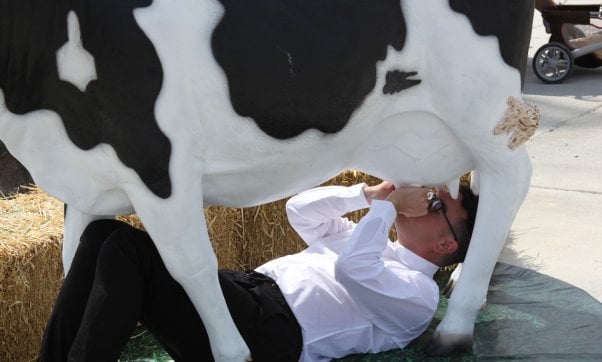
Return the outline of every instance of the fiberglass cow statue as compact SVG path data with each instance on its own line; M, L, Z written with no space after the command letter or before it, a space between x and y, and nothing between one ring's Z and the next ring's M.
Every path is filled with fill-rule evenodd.
M0 0L0 139L27 168L39 186L68 205L63 255L64 269L68 270L82 230L93 219L136 211L155 242L170 273L184 286L208 330L213 353L217 361L243 361L251 356L231 320L217 282L216 259L209 242L202 206L215 205L245 207L283 198L326 180L345 169L357 169L397 184L446 185L457 195L458 177L470 170L476 171L480 202L472 244L447 312L434 337L432 352L441 353L471 345L474 319L487 290L489 278L514 217L528 189L531 172L530 161L522 143L532 134L536 121L536 112L520 99L534 5L532 0L483 1L479 0L109 0L105 1L61 0Z

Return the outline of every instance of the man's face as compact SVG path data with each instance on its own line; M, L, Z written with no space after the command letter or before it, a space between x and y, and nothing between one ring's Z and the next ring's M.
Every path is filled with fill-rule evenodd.
M397 216L395 223L399 242L411 250L415 248L421 248L442 238L455 239L441 210L436 212L430 212L423 216L410 218L402 215ZM461 193L457 199L453 199L449 193L445 191L441 191L436 195L446 206L446 213L453 227L458 222L467 218L467 213L461 204Z

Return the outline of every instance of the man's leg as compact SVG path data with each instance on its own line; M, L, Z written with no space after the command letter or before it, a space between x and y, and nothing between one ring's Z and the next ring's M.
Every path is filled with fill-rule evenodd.
M41 346L40 361L66 361L73 342L79 329L92 287L99 252L107 236L117 229L128 226L123 223L113 220L100 220L92 223L87 227L82 236L73 261L72 267L65 278L63 285L56 300L49 320L47 324Z
M84 361L117 359L139 318L177 361L212 361L212 356L206 331L193 305L182 288L168 273L148 234L127 226L112 230L100 249L95 272L91 273L94 281L82 289L90 295L84 312L79 313L81 324L69 355L69 360ZM245 273L228 271L220 273L220 283L231 313L241 333L249 345L257 361L297 361L300 351L300 331L296 320L287 317L275 299L282 299L281 294L271 288L261 293L266 283L258 289ZM60 335L61 318L55 318L55 329ZM52 360L66 360L64 357ZM74 259L74 267L79 268ZM72 322L66 325L79 324Z
M74 341L69 354L69 361L113 361L117 360L130 337L140 317L148 283L144 279L142 270L145 259L136 245L153 248L152 242L146 233L129 226L116 229L106 239L99 253L93 284L77 335Z

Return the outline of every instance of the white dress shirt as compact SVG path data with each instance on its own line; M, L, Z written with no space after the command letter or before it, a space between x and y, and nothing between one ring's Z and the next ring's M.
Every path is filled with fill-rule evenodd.
M428 327L438 304L440 290L432 278L438 267L408 250L399 244L388 239L388 233L396 217L396 210L391 202L374 200L370 207L363 193L364 183L350 187L332 186L316 188L292 197L287 204L287 213L290 223L308 245L307 249L298 253L273 260L261 266L257 270L275 279L302 328L303 342L301 361L325 361L355 353L373 353L404 347ZM346 213L367 207L371 208L358 224L342 217Z

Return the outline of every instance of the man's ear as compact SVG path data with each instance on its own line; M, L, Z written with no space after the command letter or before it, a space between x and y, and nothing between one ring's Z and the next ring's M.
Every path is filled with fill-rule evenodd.
M435 252L439 253L440 254L451 254L455 252L458 248L458 244L455 240L450 238L446 238L435 244Z

